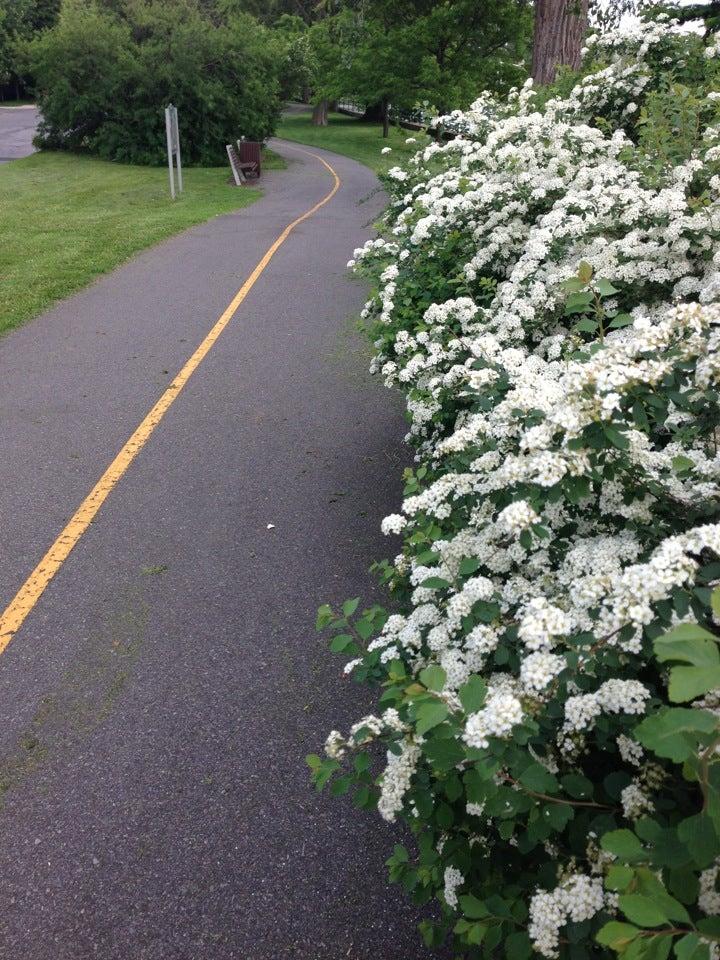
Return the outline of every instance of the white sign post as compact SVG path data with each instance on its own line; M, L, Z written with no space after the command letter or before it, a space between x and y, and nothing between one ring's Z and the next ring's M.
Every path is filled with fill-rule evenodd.
M175 200L176 194L175 184L174 157L177 168L178 192L183 193L183 187L178 118L177 108L171 104L165 109L165 118L169 173L171 198Z

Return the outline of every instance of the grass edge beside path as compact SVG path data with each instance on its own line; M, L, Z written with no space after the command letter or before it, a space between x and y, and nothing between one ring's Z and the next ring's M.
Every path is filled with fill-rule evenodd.
M377 174L382 174L392 167L408 159L422 143L431 142L425 133L391 127L389 138L383 138L381 125L364 121L339 113L329 113L327 127L314 126L311 121L311 113L309 107L307 112L287 113L283 115L277 127L276 136L288 140L332 151L359 161L369 167ZM391 149L390 154L382 154L381 150L388 145ZM415 139L417 143L405 144L408 138Z
M41 152L0 166L0 334L18 326L107 273L137 253L201 222L248 206L262 196L262 177L258 187L231 187L228 167L183 169L185 192L174 202L170 200L167 169L123 165L65 153ZM282 158L271 154L266 165L272 169L283 168Z

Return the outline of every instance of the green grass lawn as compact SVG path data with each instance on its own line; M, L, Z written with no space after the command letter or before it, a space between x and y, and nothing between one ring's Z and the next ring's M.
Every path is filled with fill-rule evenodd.
M35 101L31 99L26 99L22 98L20 99L0 100L0 107L10 107L25 106L34 105Z
M391 127L389 138L383 139L381 126L375 123L369 123L346 115L335 113L329 115L328 127L317 127L312 125L310 112L283 116L277 128L277 136L285 139L334 151L360 161L378 173L382 173L405 160L416 150L418 144L430 141L424 133ZM392 152L386 155L381 154L382 147L391 146ZM406 145L405 140L410 137L416 138L417 144Z
M67 154L47 152L0 165L0 333L18 325L48 307L52 303L71 294L141 250L201 221L248 205L261 196L261 189L228 185L229 168L188 168L183 171L185 191L175 202L170 201L167 169L127 166ZM271 168L283 165L278 157L269 157Z

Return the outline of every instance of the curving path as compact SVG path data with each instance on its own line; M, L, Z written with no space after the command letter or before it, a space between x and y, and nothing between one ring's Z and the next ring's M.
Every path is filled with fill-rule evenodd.
M386 886L385 860L397 835L376 818L311 791L303 756L318 749L328 729L354 720L368 705L364 691L346 682L312 626L319 602L372 592L369 562L393 548L378 536L379 518L397 505L402 416L384 389L366 377L367 356L352 324L366 292L344 269L383 203L372 172L348 159L323 153L343 180L339 192L284 243L0 657L0 957L27 960L416 960L424 956L404 894ZM266 178L266 196L252 207L196 227L144 254L0 341L0 516L2 520L0 610L15 593L108 464L216 320L283 226L325 196L333 181L320 162L279 141L290 167Z

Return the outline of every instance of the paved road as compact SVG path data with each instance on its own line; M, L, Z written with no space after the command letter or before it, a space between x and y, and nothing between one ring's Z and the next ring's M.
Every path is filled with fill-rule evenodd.
M379 518L397 504L402 417L383 387L367 381L365 351L349 317L359 310L366 290L343 267L382 205L372 173L348 159L326 154L344 181L339 193L284 244L0 659L0 791L0 958L11 960L416 960L424 956L403 894L386 886L384 863L397 833L343 802L313 794L303 760L333 726L343 727L369 705L364 691L346 682L311 626L318 603L372 592L369 562L391 548L378 535ZM290 168L268 176L266 196L247 210L198 226L143 255L0 341L0 512L3 532L0 599L9 600L68 518L285 224L326 194L332 181L322 165L280 142Z
M34 152L32 141L39 118L38 110L32 106L10 108L0 105L0 162L21 158Z

